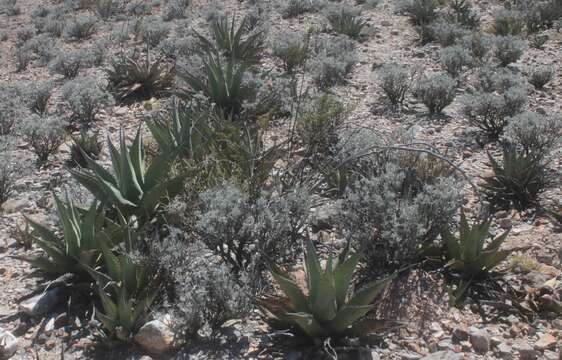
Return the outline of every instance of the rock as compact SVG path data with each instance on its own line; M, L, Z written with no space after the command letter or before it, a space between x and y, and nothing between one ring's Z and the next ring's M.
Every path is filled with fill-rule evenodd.
M475 352L482 354L487 353L490 349L490 345L491 337L486 329L480 329L472 327L470 330L470 342Z
M335 221L337 214L337 209L335 204L324 204L320 206L313 209L313 213L311 217L311 225L314 232L317 232L321 230L326 230L331 229Z
M454 347L450 339L444 339L440 341L439 341L437 345L438 350L444 351L448 350L452 350Z
M44 330L45 334L51 334L55 327L55 318L53 317L49 318L49 319L45 325Z
M26 314L32 316L37 316L45 314L56 305L61 302L63 293L64 291L60 288L54 288L31 298L26 300L19 305L19 309Z
M465 327L456 327L455 329L454 327L452 334L454 343L455 342L459 342L468 340L469 336L469 333L467 328Z
M512 359L512 356L513 350L511 346L505 343L500 343L497 347L497 352L501 359Z
M16 352L18 348L18 339L11 333L5 330L0 327L0 359L8 359L12 357Z
M9 199L2 204L1 209L6 213L15 213L20 211L27 207L30 203L28 199L24 198L23 199L19 198L21 199Z
M535 349L542 351L555 348L557 343L557 339L553 336L549 334L543 334L538 340L535 344Z
M560 330L562 330L562 319L556 319L552 321L552 325L555 329Z
M174 334L170 328L170 327L160 320L155 320L148 322L142 326L134 337L134 340L146 350L151 353L163 353L173 348L174 340Z
M560 355L557 353L553 351L548 351L548 350L544 352L543 355L546 360L558 360L560 359ZM561 355L562 353L562 352L560 353Z
M512 220L509 218L503 218L498 220L497 221L498 225L503 229L507 229L511 228L512 224Z
M424 357L419 360L460 360L462 355L456 353L452 351L439 351Z
M520 360L534 360L538 358L539 352L532 348L529 344L525 343L518 343L513 346L514 350L518 351Z

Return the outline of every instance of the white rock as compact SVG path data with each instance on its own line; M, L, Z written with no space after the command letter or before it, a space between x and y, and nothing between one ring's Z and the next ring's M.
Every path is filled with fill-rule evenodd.
M17 350L18 346L18 339L11 333L0 328L0 359L8 359L14 355Z
M162 353L172 349L174 342L174 334L170 327L160 320L154 320L149 322L148 322L142 326L134 337L134 340L147 351L153 353Z

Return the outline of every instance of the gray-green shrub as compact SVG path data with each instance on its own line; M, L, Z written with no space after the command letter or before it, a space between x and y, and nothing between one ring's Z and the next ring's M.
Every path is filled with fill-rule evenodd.
M469 51L471 56L476 63L480 64L486 62L489 53L493 45L493 39L489 36L480 32L474 32L464 37L461 42L464 47Z
M526 45L524 41L517 37L509 35L505 36L496 36L494 40L495 49L494 53L499 62L501 66L506 66L519 60L523 54L525 49L526 49Z
M183 19L187 17L188 13L187 13L191 0L172 0L167 3L167 5L162 18L166 21L170 21L176 19Z
M98 20L96 16L82 14L77 16L68 23L66 25L64 29L64 33L67 39L71 40L78 41L90 38L97 30L97 22Z
M348 5L342 3L340 4L333 4L329 3L322 11L328 20L332 28L335 32L349 36L351 38L355 39L359 38L362 30L367 24L360 16L361 14L360 10Z
M541 89L553 79L554 75L554 68L551 66L538 66L530 71L528 77L528 81L537 89Z
M523 14L519 11L515 10L502 9L494 15L494 28L495 34L501 36L514 35L518 35L522 33L525 26L525 22Z
M51 97L54 88L54 84L50 81L48 81L41 83L37 83L31 84L27 86L26 93L27 103L30 110L34 113L38 115L43 116L47 114L49 101Z
M472 57L469 51L465 48L460 45L456 45L454 46L450 46L443 49L439 52L439 58L442 65L447 72L452 76L456 78L462 73L463 69L472 65L473 61Z
M66 137L66 133L65 128L67 123L58 116L48 116L44 117L34 114L25 119L20 125L20 131L25 141L29 143L37 158L37 164L39 165L43 164L48 160L49 156L53 155L64 142Z
M52 61L49 66L51 72L58 74L63 75L65 79L72 79L76 77L79 73L80 69L82 68L83 58L81 53L76 52L74 53L60 53Z
M431 114L438 114L442 112L444 108L452 103L456 95L456 89L457 85L455 80L447 74L439 74L431 76L423 76L418 82L415 91L415 96L425 104Z
M112 103L112 97L106 90L101 88L94 77L82 77L69 81L62 86L61 91L62 98L65 100L72 112L71 121L75 121L85 125L87 125L94 121L100 110Z
M504 134L504 138L511 143L517 144L525 154L531 154L535 157L542 159L547 158L553 149L560 145L562 138L562 118L558 115L544 115L532 112L524 112L508 119Z
M354 42L345 36L339 36L332 38L328 36L319 36L313 46L315 56L307 63L313 80L321 88L327 88L336 85L345 83L346 79L346 75L350 72L353 66L357 61Z
M382 65L378 71L378 78L382 89L392 105L398 105L402 104L411 88L414 80L414 73L404 65L393 63Z
M151 16L143 18L140 30L140 34L144 42L148 44L153 47L155 47L165 38L169 35L171 28L168 23L164 23L160 17Z
M439 19L441 20L437 20L430 25L431 35L434 40L444 47L455 45L461 39L470 32L458 23L448 21L444 19Z
M309 55L309 36L294 32L285 33L279 34L273 38L271 42L272 54L281 60L285 71L292 73L297 68L303 66Z

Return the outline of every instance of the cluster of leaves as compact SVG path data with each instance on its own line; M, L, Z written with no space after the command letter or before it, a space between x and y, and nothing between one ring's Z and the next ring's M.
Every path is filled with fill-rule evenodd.
M332 4L324 8L324 12L334 31L338 33L346 35L354 39L358 39L363 29L368 24L364 20L360 18L360 11L344 4Z

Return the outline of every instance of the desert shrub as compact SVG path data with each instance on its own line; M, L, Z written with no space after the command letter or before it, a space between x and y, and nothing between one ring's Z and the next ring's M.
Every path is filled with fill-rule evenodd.
M25 107L22 103L22 98L21 89L15 86L0 84L0 136L9 135L13 132L17 121L23 116Z
M438 5L437 0L401 0L396 3L396 9L398 12L405 13L409 16L413 23L418 26L422 26L431 24L437 17L436 12Z
M533 34L529 39L530 46L536 49L541 50L543 49L543 47L549 39L549 36L546 34Z
M71 79L75 78L78 74L82 66L83 58L81 53L74 52L76 53L61 53L57 56L53 60L49 66L52 72L58 74L63 75L65 79Z
M459 24L466 28L473 29L479 26L480 20L477 13L473 11L472 6L470 0L453 0L449 2L451 11L449 12L447 17L451 21Z
M151 2L143 0L136 0L129 2L127 5L127 12L129 15L140 16L144 16L152 14L152 6Z
M443 20L438 20L430 25L431 37L436 41L442 46L445 47L454 45L468 33L468 30L456 23Z
M281 7L280 11L283 18L289 18L293 17L298 16L307 12L317 12L320 6L320 1L316 0L290 0L286 1L284 0L282 1L278 1L278 3Z
M407 94L410 90L415 77L415 72L409 70L406 66L393 63L389 64L385 64L378 70L378 77L380 82L380 86L393 106L399 105L403 103Z
M20 14L21 13L21 9L17 4L17 0L3 0L0 4L0 13L4 13L8 16L15 16Z
M460 75L465 67L472 65L473 61L470 52L465 48L459 45L447 47L441 50L439 54L440 61L445 70L452 76L456 78Z
M85 129L81 129L79 138L72 136L72 140L73 142L70 148L70 158L68 161L69 166L79 166L83 168L87 168L88 163L84 154L93 160L97 160L103 148L103 145L99 138L99 132L93 132L90 136Z
M523 54L526 47L524 41L516 37L509 35L505 36L496 36L494 40L495 50L494 54L502 66L507 66L512 63L518 61Z
M54 84L48 80L47 82L30 84L27 89L26 97L29 108L32 112L38 115L43 116L47 114L48 110L48 104L52 94L54 88Z
M513 87L526 87L527 83L523 77L507 68L499 67L489 64L480 68L477 74L475 84L474 82L474 87L477 91L484 92L496 92L503 93Z
M351 182L342 201L341 225L346 238L361 251L368 270L375 272L388 271L405 265L414 260L423 246L430 244L434 241L442 228L450 223L460 204L461 197L455 179L440 170L443 165L438 160L417 154L404 157L401 162L400 156L390 155L388 160L376 162L377 170L372 174L366 174ZM424 172L434 175L424 176Z
M44 66L49 64L59 53L59 51L54 40L47 34L40 34L28 42L28 45L32 52L37 55L40 65Z
M16 68L16 72L20 72L26 70L33 59L33 53L31 49L28 44L21 44L23 45L15 46L13 53L13 57L15 64Z
M197 43L196 39L192 36L182 36L180 37L170 37L163 40L159 44L158 48L162 54L171 59L178 60L176 59L191 57L196 53L197 47Z
M19 27L16 31L16 40L17 44L23 44L34 37L36 34L36 30L34 26L32 25L24 25Z
M335 32L349 36L351 38L355 39L359 38L362 30L367 24L360 16L360 11L349 5L341 4L330 4L324 8L323 12Z
M471 56L475 62L481 64L485 62L490 51L493 45L493 41L491 37L480 32L475 32L471 34L466 36L462 40L462 45L469 51Z
M525 22L524 17L522 13L516 10L512 10L502 9L494 15L494 31L496 35L501 36L506 36L510 35L513 36L518 35L522 33L525 26Z
M304 149L304 156L314 162L316 159L328 156L332 148L338 140L338 134L342 126L346 116L346 109L342 104L329 95L322 94L303 110L303 114L297 118L296 125L296 131L297 137Z
M177 234L177 229L167 236L154 252L159 265L169 279L171 291L171 303L169 311L173 314L172 326L180 335L191 338L200 329L207 324L215 332L227 320L244 316L248 314L252 307L250 295L252 291L245 277L235 277L227 265L221 263L203 243L197 242L188 245Z
M161 18L154 16L143 18L140 30L140 34L144 42L145 42L151 46L155 47L165 38L169 35L171 28L169 24L163 22Z
M227 16L224 10L224 6L221 5L223 4L218 3L215 1L210 1L207 5L207 6L203 8L204 17L209 24L215 21L218 21L223 18Z
M105 58L106 52L110 45L110 39L98 39L89 47L85 49L81 52L81 56L83 61L84 66L91 67L98 67L103 65Z
M0 207L13 193L17 180L21 178L24 165L17 161L15 161L15 157L11 156L10 152L14 149L14 142L12 138L7 136L0 136Z
M101 88L94 77L81 77L68 82L63 85L61 89L62 98L65 100L72 112L71 121L75 121L82 124L87 125L94 121L101 109L111 104L111 97L108 92Z
M8 34L5 32L4 31L0 31L0 42L3 42L8 40Z
M65 36L70 40L78 41L90 38L95 32L97 28L97 19L95 16L87 15L79 15L72 20L65 26L64 31Z
M381 2L381 0L357 0L354 2L358 5L361 5L367 9L375 9Z
M313 46L315 56L308 62L308 68L315 83L321 88L327 88L336 85L345 83L345 77L351 70L353 66L357 61L354 43L345 36L339 36L332 39L324 36L318 38L316 43Z
M532 154L533 156L542 160L548 157L552 150L558 146L562 138L562 118L558 115L543 115L532 112L524 112L512 117L507 120L508 124L505 129L504 138L509 142L516 145L522 150L524 154Z
M34 23L39 32L49 34L54 37L61 37L66 27L66 19L65 14L63 9L59 7L56 8L50 8L47 16L43 18L44 17L35 18Z
M173 84L174 76L173 69L168 66L164 63L163 58L152 60L149 52L145 55L135 50L130 56L124 53L119 55L110 61L110 67L106 69L107 78L109 83L108 90L119 100L123 100L127 98L139 98L144 99L156 96L160 96L170 90Z
M251 197L232 183L225 183L200 194L200 198L202 206L197 218L196 230L202 241L237 272L251 272L264 270L265 262L275 258L277 262L293 258L297 252L299 235L300 231L305 224L309 208L309 198L307 192L301 189L296 189L286 194L280 195L274 195L263 192L256 198Z
M124 6L121 0L94 0L91 7L98 17L99 16L101 19L106 20L112 16L120 12Z
M438 74L431 76L425 76L420 79L416 85L415 94L416 98L423 102L431 114L438 114L442 112L444 108L453 102L456 94L456 81L447 74Z
M22 122L20 131L25 141L29 143L33 151L37 157L37 161L38 165L45 163L51 155L53 155L64 142L66 137L66 133L65 128L67 124L58 116L50 116L44 117L34 114L27 118Z
M292 73L295 68L302 67L308 58L309 52L309 36L294 32L287 32L289 33L279 34L273 38L271 42L272 54L281 60L284 68L288 73Z
M173 0L168 2L167 6L163 15L163 19L166 21L170 21L176 19L183 19L187 17L187 11L190 4L191 0Z
M259 31L259 29L264 29L269 19L269 8L265 5L261 3L257 3L250 7L250 8L246 14L247 21L245 25L247 30L251 32L255 31Z
M551 66L540 66L531 70L528 76L528 81L537 89L541 89L554 78L554 68Z

